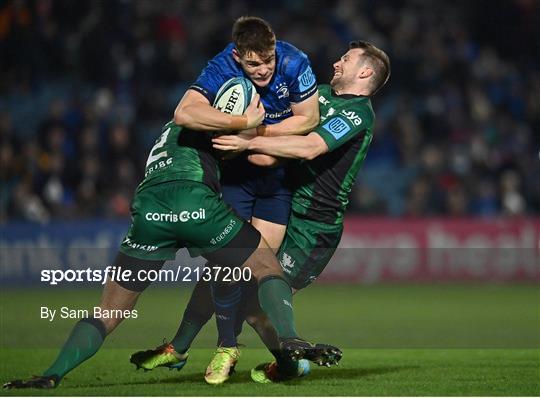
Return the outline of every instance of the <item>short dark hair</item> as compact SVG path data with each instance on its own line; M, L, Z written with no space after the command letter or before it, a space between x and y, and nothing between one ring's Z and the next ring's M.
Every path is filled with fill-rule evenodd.
M359 48L364 50L363 56L367 58L367 61L373 69L375 74L371 88L371 95L375 94L379 90L385 85L389 78L391 73L389 56L385 52L368 42L359 40L349 42L349 49Z
M242 16L235 21L232 31L232 39L238 52L241 56L251 52L258 54L264 54L274 50L276 39L275 34L269 23L262 18L250 16Z

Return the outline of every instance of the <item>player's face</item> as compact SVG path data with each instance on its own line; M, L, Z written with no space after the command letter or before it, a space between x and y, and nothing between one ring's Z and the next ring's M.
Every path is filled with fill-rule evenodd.
M362 59L363 49L351 49L336 62L333 64L334 70L334 74L330 84L335 89L342 89L355 82L358 77L361 68L363 64Z
M275 68L275 49L265 54L258 54L253 52L249 52L241 56L235 57L242 67L244 71L252 82L259 87L263 87L267 86L272 78Z

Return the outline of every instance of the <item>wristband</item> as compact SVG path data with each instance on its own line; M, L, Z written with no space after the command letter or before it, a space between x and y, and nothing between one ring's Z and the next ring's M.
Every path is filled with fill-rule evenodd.
M232 130L243 130L247 128L247 126L248 120L246 115L239 115L237 116L231 116L229 127Z
M266 125L258 125L256 129L257 136L265 136L266 130Z

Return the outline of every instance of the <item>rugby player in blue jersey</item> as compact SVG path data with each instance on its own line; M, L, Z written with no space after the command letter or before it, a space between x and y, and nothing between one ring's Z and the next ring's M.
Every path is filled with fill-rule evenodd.
M195 130L201 130L210 132L245 129L254 127L248 117L231 116L214 109L212 105L219 89L228 80L235 77L246 77L253 82L266 112L263 125L257 127L257 134L267 136L275 136L306 133L318 125L319 117L317 84L307 56L289 43L277 40L271 26L265 21L256 17L241 17L234 24L232 34L233 42L211 60L196 81L190 87L176 108L174 120L177 124ZM212 283L200 281L194 290L180 326L172 341L153 350L138 352L131 357L131 361L139 367L150 369L159 366L182 368L187 358L187 351L196 335L215 310L218 327L218 349L206 372L205 378L208 383L219 384L226 380L239 355L234 328L238 306L241 298L241 284ZM271 248L277 251L283 239L290 212L291 192L284 184L286 171L284 167L264 168L253 164L264 165L268 157L264 155L250 155L250 161L243 155L235 159L223 162L221 179L223 198L243 219L248 220L258 229ZM208 308L208 296L214 298L214 308ZM275 355L281 355L277 349Z

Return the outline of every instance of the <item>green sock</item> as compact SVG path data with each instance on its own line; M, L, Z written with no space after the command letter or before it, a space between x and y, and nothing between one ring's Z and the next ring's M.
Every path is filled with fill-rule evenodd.
M195 322L191 320L183 318L180 326L171 342L174 348L177 352L182 354L186 352L190 347L193 341L201 329L204 324L200 324L200 322Z
M290 286L282 277L272 276L263 279L259 284L258 294L260 305L263 310L269 318L277 332L279 338L294 338L299 337L294 326L294 318L292 306L292 292Z
M70 371L86 360L94 355L100 348L106 336L105 328L102 322L94 318L86 318L79 321L74 327L70 335L61 350L53 365L42 374L45 376L57 376L60 380Z

